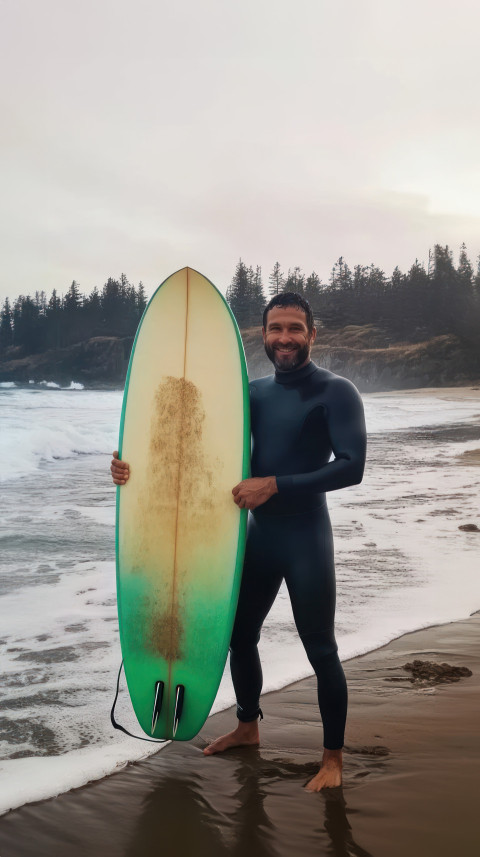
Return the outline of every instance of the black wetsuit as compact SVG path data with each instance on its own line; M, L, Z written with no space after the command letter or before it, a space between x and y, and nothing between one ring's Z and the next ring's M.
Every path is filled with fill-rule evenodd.
M325 493L358 483L362 480L365 460L366 440L363 406L359 393L351 382L311 363L292 372L280 372L251 383L252 446L252 476L276 476L278 492L249 515L246 554L238 607L230 647L232 677L237 699L237 717L244 722L252 721L260 715L259 699L262 686L262 674L257 647L263 622L273 603L283 578L287 584L297 628L318 680L318 700L324 728L324 747L337 750L343 746L347 706L347 687L334 636L335 578L332 534Z

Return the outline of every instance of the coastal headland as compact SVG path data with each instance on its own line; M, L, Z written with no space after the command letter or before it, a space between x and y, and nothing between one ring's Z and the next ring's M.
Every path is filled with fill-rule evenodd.
M391 342L387 334L373 325L350 325L337 329L320 328L311 355L316 364L347 377L355 383L361 392L391 391L410 388L464 385L480 381L480 359L453 334L443 335L417 342ZM13 382L20 385L42 381L53 382L64 385L76 380L91 389L123 388L133 337L97 336L63 348L52 349L33 354L24 354L21 348L10 348L0 356L0 382ZM258 378L271 372L271 366L264 351L260 327L253 327L242 331L250 378Z

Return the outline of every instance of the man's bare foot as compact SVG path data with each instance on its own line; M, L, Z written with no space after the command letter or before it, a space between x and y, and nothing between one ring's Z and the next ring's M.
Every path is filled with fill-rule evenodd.
M342 783L342 750L330 750L324 749L322 764L318 773L304 788L311 792L317 792L324 788L331 788L340 786Z
M237 728L231 732L217 739L203 750L204 755L211 755L222 752L233 747L244 746L258 746L260 742L258 724L258 720L246 723L239 721Z

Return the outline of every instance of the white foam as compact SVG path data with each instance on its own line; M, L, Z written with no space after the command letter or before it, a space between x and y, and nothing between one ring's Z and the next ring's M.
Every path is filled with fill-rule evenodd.
M24 758L0 761L0 778L5 784L4 797L0 804L0 814L31 802L43 800L82 786L89 782L100 779L125 767L129 762L140 760L158 751L158 747L146 744L142 745L133 739L126 738L122 743L116 742L108 746L83 748L61 756Z
M461 399L449 400L440 396L424 396L416 395L410 398L392 393L379 398L374 395L363 395L368 431L371 433L431 426L459 422L470 421L478 417L480 410L480 401L474 397Z
M16 388L16 386L15 382L0 382L0 388L9 389Z
M69 390L84 390L84 385L79 382L77 382L71 381L70 385L67 387L62 388L62 389Z
M26 389L13 391L2 403L0 434L0 454L2 462L0 482L20 478L36 471L46 462L52 462L56 459L74 458L80 454L110 454L118 442L118 429L122 395L118 392L82 391L81 396L72 397L70 391L79 388L70 386L67 390L36 390Z
M111 506L92 506L88 507L82 506L73 506L72 508L76 511L80 512L80 514L104 526L109 526L113 527L115 524L115 508L112 504Z

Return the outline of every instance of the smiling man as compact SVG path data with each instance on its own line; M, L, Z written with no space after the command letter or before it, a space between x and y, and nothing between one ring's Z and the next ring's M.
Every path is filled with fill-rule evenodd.
M334 636L335 576L332 531L324 493L361 482L367 449L363 405L358 392L351 382L313 364L309 353L317 335L310 304L296 293L286 293L273 297L263 313L263 336L266 353L275 366L275 374L250 383L252 426L252 477L233 487L233 498L239 507L250 509L246 550L238 607L230 647L230 664L237 701L238 724L233 731L217 739L204 750L205 755L213 755L232 747L258 745L262 672L257 648L262 625L285 578L298 631L317 678L319 706L324 730L324 749L321 770L306 786L311 792L342 784L342 752L347 709L347 687ZM129 477L129 466L114 453L111 469L114 483L122 486Z
M245 560L237 613L230 646L230 665L237 701L238 726L203 750L209 756L235 746L258 745L262 672L257 648L262 626L278 592L282 579L286 580L298 632L317 677L319 706L324 728L324 747L321 771L306 785L310 792L342 784L342 751L347 710L347 687L334 636L335 578L332 532L324 493L361 482L367 449L363 405L358 392L351 382L315 365L309 357L316 334L311 307L299 294L286 293L273 297L263 313L263 335L265 350L275 369L275 374L251 383L252 441L252 477L232 488L236 505L250 510Z

